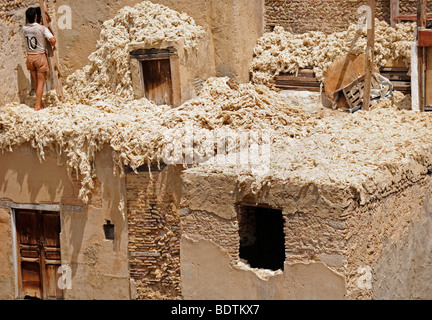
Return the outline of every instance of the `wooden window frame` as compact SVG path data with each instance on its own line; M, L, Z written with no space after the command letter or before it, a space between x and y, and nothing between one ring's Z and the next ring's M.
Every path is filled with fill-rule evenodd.
M181 100L180 71L179 59L177 54L177 50L173 47L168 47L159 49L154 48L148 49L137 49L130 52L131 62L131 69L135 98L137 99L146 98L145 79L143 69L143 61L162 60L169 60L171 77L172 91L172 106L181 106Z

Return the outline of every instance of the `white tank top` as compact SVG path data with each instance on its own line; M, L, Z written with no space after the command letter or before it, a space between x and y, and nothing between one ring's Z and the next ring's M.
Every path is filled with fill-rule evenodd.
M37 23L31 23L33 24L28 24L23 27L23 31L25 36L27 51L28 54L41 54L46 53L46 43L45 38L49 40L54 37L47 27L41 25Z

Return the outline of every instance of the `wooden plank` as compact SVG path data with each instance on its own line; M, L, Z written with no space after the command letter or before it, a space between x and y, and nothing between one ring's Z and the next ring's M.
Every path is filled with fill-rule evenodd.
M295 86L283 85L277 87L280 89L285 90L306 91L317 92L320 92L320 88L312 87L305 87Z
M392 81L392 84L395 86L405 86L409 87L411 84L411 82L405 81Z
M319 85L319 81L314 77L305 77L301 76L297 77L293 76L294 77L282 76L278 76L274 78L276 79L274 80L279 81L307 81L313 83L318 83Z
M173 56L173 54L167 53L162 53L158 54L140 54L130 55L134 58L138 60L155 60L168 59Z
M371 90L371 83L373 71L374 52L375 32L375 15L376 5L375 0L368 0L367 5L369 6L371 15L367 18L371 20L368 24L367 36L366 59L365 77L364 84L363 106L363 110L369 111Z
M152 101L159 105L173 105L173 94L171 72L169 59L164 59L162 60L150 60L142 61L142 67L144 80L145 92L147 98Z
M399 0L390 0L390 8L391 26L394 27L395 27L397 23L397 21L396 16L397 18L400 14Z
M39 259L38 221L37 220L37 211L30 211L16 210L16 228L19 250L20 254L19 259L20 271L19 296L21 298L35 298L42 299L41 277ZM36 255L36 259L21 255L31 248Z
M62 83L60 70L59 66L57 50L53 48L50 42L46 40L47 45L46 45L48 53L47 56L49 61L51 74L53 78L54 86L58 97L60 101L64 101L64 96ZM51 27L50 23L47 18L46 14L47 10L44 0L39 0L40 4L41 11L43 24L54 34Z
M425 95L424 88L424 66L425 62L424 59L425 47L418 47L418 72L419 82L418 80L419 86L419 101L420 111L424 113L425 100L424 93ZM417 25L418 31L426 26L426 0L418 0L417 5ZM417 39L418 41L418 36Z
M422 30L419 30L418 33L418 46L421 47L432 47L432 30L426 29Z
M415 15L400 15L395 18L396 21L415 21L417 20L417 16ZM427 14L425 19L428 20L432 20L432 14Z
M426 51L426 83L425 102L426 106L431 106L432 104L432 48L427 48Z
M382 67L381 69L380 67L380 72L399 72L408 73L409 69L410 68L404 67Z
M295 81L281 80L276 80L276 85L284 85L301 86L307 86L320 87L320 86L319 82L300 81Z
M137 49L130 52L130 55L134 56L145 55L153 55L157 57L158 56L163 55L167 55L172 56L177 54L177 50L173 47L169 47L167 48L157 49L153 48L147 49Z

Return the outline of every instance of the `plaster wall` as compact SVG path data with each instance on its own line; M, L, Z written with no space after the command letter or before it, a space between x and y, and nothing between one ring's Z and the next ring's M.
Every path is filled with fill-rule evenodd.
M348 258L347 278L348 294L350 299L424 299L429 300L432 296L432 288L430 280L432 273L432 179L428 174L424 179L392 194L378 202L371 203L350 213L347 223L348 232L346 236L348 243L347 260ZM365 272L358 272L360 267L370 268L372 279L367 287L357 286Z
M346 248L344 239L345 227L344 208L351 204L340 192L337 199L331 199L335 202L328 201L332 190L313 186L302 188L296 185L274 181L271 187L254 196L248 184L237 185L234 177L214 174L193 175L186 171L183 175L183 190L181 216L182 235L181 244L181 270L183 295L185 299L195 299L199 296L212 299L344 299L346 292L346 282L344 273ZM239 224L237 216L239 204L259 204L281 209L284 219L285 247L285 258L284 269L272 272L253 268L241 261L239 251ZM321 210L313 210L318 206Z
M236 184L234 177L214 174L196 174L186 171L183 175L183 194L181 214L182 231L181 252L182 287L184 297L191 300L201 295L209 299L373 299L430 299L432 292L430 277L432 270L432 180L430 174L415 182L406 181L398 186L392 186L392 192L362 206L356 201L356 195L346 189L337 191L330 186L302 185L292 181L281 182L273 181L271 186L254 195L247 183ZM239 225L236 208L243 203L250 205L259 204L281 209L284 217L285 249L285 269L273 272L251 268L243 263L239 256Z
M0 201L4 203L27 204L55 204L60 206L62 264L72 267L72 290L65 290L65 299L130 299L127 246L128 240L127 225L123 213L119 211L119 201L124 192L124 181L113 176L110 153L107 149L98 154L96 162L96 172L97 178L95 188L89 203L85 204L78 200L79 181L74 178L70 179L64 166L59 165L55 156L49 153L44 161L40 163L34 149L27 145L15 149L13 153L8 152L0 155ZM2 259L0 266L0 299L15 299L12 244L10 216L9 208L4 207L0 209L0 255ZM103 229L106 220L111 220L115 227L115 241L105 240Z
M345 287L345 282L342 276L332 271L322 263L298 264L286 264L284 272L279 272L272 276L261 276L253 270L236 265L230 264L230 257L227 252L212 242L207 240L194 241L183 235L181 243L182 288L185 299L232 300L275 300L298 299L344 299Z

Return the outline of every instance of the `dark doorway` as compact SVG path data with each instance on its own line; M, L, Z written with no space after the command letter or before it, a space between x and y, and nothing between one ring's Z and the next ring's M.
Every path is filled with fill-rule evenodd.
M171 71L170 59L160 59L158 60L146 60L142 61L142 71L144 83L145 93L146 98L154 102L158 105L173 105L173 93Z
M60 216L58 212L48 212L32 210L16 210L15 213L19 260L19 298L24 299L63 299L63 292L58 286L58 281L61 275L58 272L61 263L60 242Z
M285 258L285 248L284 221L282 211L263 207L241 206L239 212L240 253L240 258L246 260L252 268L257 268L273 270L283 270Z

